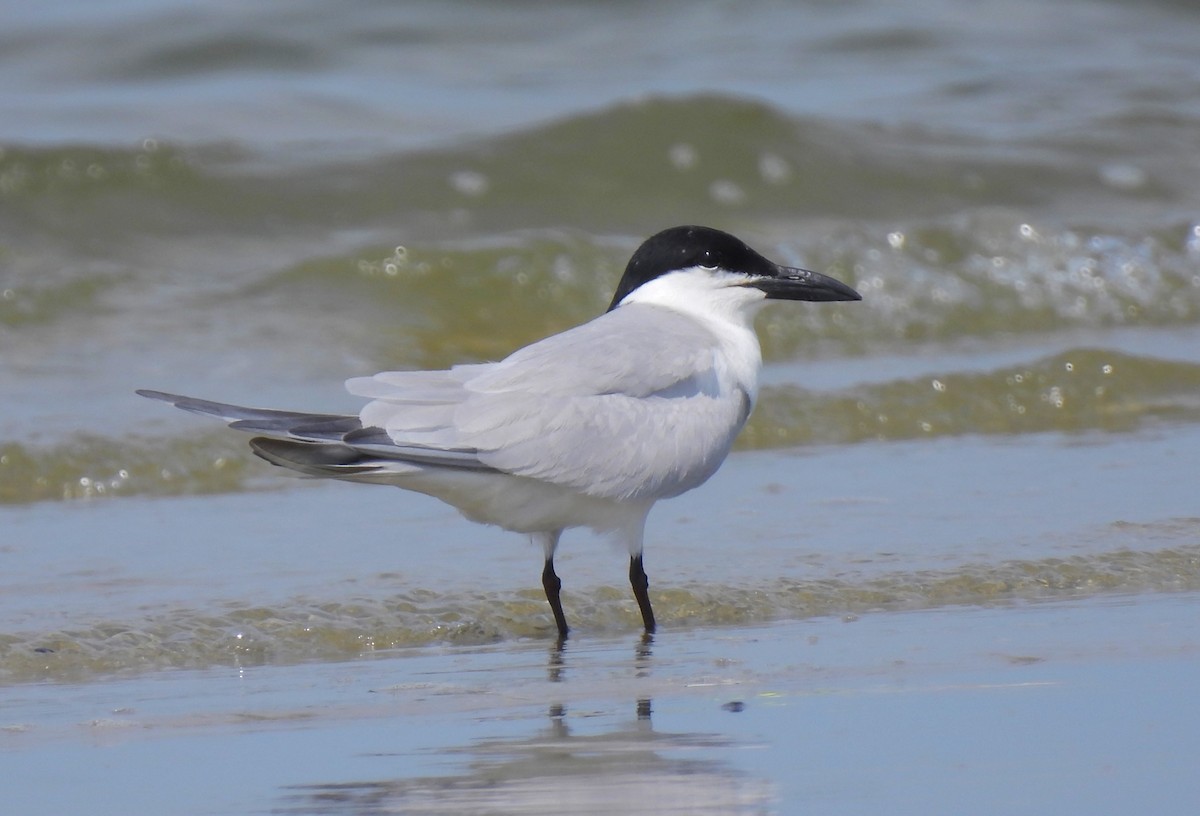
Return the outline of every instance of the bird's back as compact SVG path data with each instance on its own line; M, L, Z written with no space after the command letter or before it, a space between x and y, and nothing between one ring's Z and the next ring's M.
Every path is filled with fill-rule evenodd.
M630 304L582 325L519 350L499 363L460 367L442 372L391 372L347 382L350 392L374 399L360 413L364 426L380 426L395 445L452 451L459 455L467 451L484 467L553 484L603 499L653 499L677 495L705 481L719 466L752 407L754 384L735 381L726 369L721 341L707 326L689 316L657 306Z

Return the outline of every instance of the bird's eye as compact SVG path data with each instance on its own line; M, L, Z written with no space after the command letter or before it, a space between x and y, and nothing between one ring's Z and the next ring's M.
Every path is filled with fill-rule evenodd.
M710 252L704 252L699 261L699 267L707 271L715 271L718 269L718 265Z

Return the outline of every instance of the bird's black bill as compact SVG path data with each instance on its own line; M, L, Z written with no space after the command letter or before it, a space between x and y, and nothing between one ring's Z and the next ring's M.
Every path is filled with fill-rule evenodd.
M774 276L754 279L747 284L764 292L768 299L775 299L820 302L843 301L857 301L862 299L861 295L853 288L829 276L807 270L779 266Z

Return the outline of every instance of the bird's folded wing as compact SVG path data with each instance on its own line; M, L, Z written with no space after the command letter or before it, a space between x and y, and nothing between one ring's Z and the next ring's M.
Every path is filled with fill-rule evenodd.
M183 410L220 419L236 429L264 433L270 435L323 441L361 427L358 417L346 415L300 412L256 408L218 402L153 390L141 389L135 392L141 396L170 403Z
M186 411L220 419L228 423L229 427L259 435L250 443L257 453L270 461L313 475L337 475L348 472L366 472L382 466L383 461L474 469L490 469L479 461L476 450L398 444L379 427L364 427L358 416L299 412L247 407L158 391L142 389L135 392L142 396L170 403Z
M749 396L740 392L723 399L705 395L637 398L617 394L546 398L535 404L532 398L513 394L498 396L485 403L468 403L460 415L459 438L474 449L480 463L496 470L560 485L592 496L614 499L658 498L680 494L704 482L719 467L749 411Z
M346 381L349 393L375 400L360 413L364 426L390 427L388 421L402 406L459 404L480 394L511 392L545 395L578 396L618 393L638 397L666 391L697 380L713 370L717 338L700 323L671 310L635 303L522 348L500 362L460 366L438 371L392 371ZM412 413L419 428L422 414Z
M388 372L347 382L349 392L371 399L357 417L251 408L153 391L138 392L190 411L222 418L233 427L281 442L277 446L255 439L260 456L308 472L328 475L330 469L359 471L401 462L417 467L489 469L541 480L604 498L660 497L682 492L703 482L719 465L750 410L751 396L720 372L719 341L707 328L683 315L654 306L630 304L577 327L524 348L499 363L460 366L442 371Z
M712 371L718 340L708 328L691 318L676 311L652 305L630 304L579 326L520 349L501 362L481 370L467 382L472 391L519 391L526 393L582 396L619 393L636 398L662 392L704 377Z
M681 492L702 482L719 464L750 409L749 393L724 393L717 361L717 339L705 327L674 311L633 304L522 349L498 363L431 372L392 372L347 382L351 393L375 398L359 414L364 426L380 426L395 446L472 453L479 465L558 484L599 496L625 498Z

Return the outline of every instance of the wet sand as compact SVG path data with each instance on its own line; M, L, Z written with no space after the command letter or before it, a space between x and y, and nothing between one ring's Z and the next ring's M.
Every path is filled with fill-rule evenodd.
M228 495L108 501L7 509L0 610L5 621L8 682L0 691L0 801L19 814L484 813L1195 813L1200 797L1193 767L1200 752L1200 646L1189 432L986 440L735 455L706 488L659 508L648 541L663 630L648 644L640 639L617 552L584 536L568 540L562 568L578 633L561 652L552 647L544 601L536 590L537 553L513 536L467 524L442 507L396 491L327 485ZM748 621L726 594L751 602L788 580L833 588L832 614L777 607L778 622ZM434 599L409 625L434 625L432 645L388 649L398 596ZM485 645L438 637L487 610L521 624ZM895 585L892 604L870 608L877 578ZM338 641L325 652L308 652L314 631ZM991 592L1027 573L1025 589ZM938 594L963 582L964 601ZM710 607L690 612L681 603L705 599Z
M649 519L645 551L653 592L771 590L779 579L862 583L887 576L912 584L913 604L939 605L945 598L918 598L922 574L986 567L1007 581L1010 562L1048 563L1115 552L1179 552L1200 542L1192 451L1200 444L1200 425L1126 434L1033 435L1014 439L965 436L946 440L735 453L703 488L657 505ZM263 492L0 506L0 619L5 633L43 635L107 620L144 633L152 618L217 615L234 606L270 607L284 615L315 605L377 602L405 593L434 592L464 617L495 616L497 595L521 606L510 613L532 619L526 636L548 636L553 627L540 590L540 553L524 537L464 521L453 509L426 497L390 488L292 479L261 466ZM569 532L558 555L568 613L584 635L631 632L638 619L625 582L626 554L584 531ZM1138 584L1097 564L1098 579L1118 589L1200 589L1200 570ZM722 609L679 612L666 597L658 610L668 628L730 622ZM815 613L768 606L771 618ZM364 625L346 610L347 623ZM991 593L964 599L986 601Z
M1200 752L1200 711L1192 702L1200 681L1195 592L819 619L754 627L665 631L648 644L635 637L578 639L559 652L544 642L528 641L485 647L428 647L349 662L165 672L100 683L27 685L2 689L0 798L13 813L701 813L1194 813L1200 798L1194 763Z

